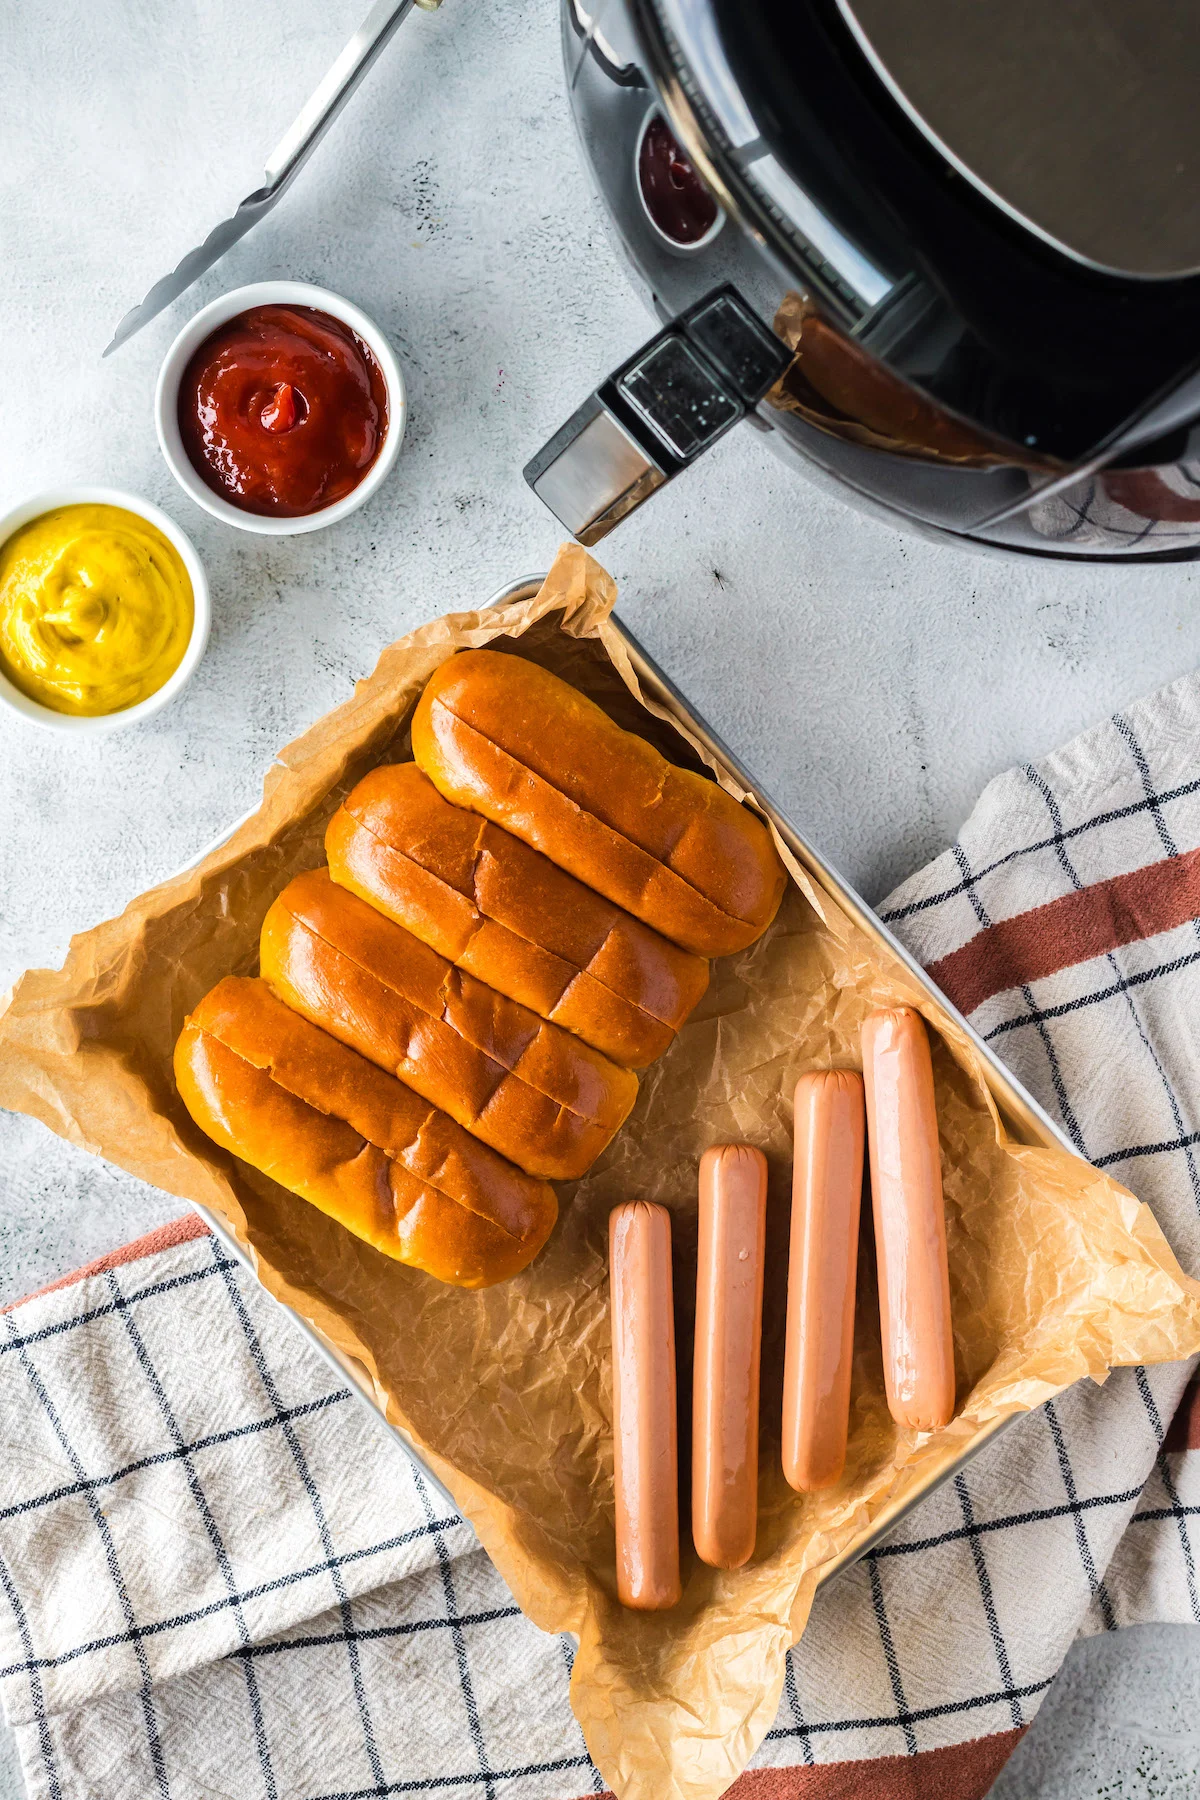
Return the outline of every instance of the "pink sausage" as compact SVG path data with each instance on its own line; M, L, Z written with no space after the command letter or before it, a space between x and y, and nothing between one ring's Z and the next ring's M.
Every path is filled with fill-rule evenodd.
M802 1492L834 1486L842 1475L846 1454L852 1370L857 1253L864 1155L864 1103L862 1078L855 1071L829 1070L805 1073L796 1085L792 1206L784 1380L782 1449L784 1473L789 1484Z
M885 1379L889 1408L896 1423L925 1432L950 1423L955 1407L955 1377L946 1238L937 1121L929 1040L921 1017L910 1008L872 1013L861 1028Z
M610 1304L612 1334L617 1585L621 1604L644 1611L674 1607L680 1597L675 1339L673 1309L670 1212L658 1205L633 1201L614 1208L609 1217Z
M693 1406L692 1526L696 1551L703 1561L718 1568L736 1568L747 1562L754 1549L757 1518L758 1420L767 1183L767 1164L761 1150L736 1144L711 1147L702 1157L699 1172L699 1226Z

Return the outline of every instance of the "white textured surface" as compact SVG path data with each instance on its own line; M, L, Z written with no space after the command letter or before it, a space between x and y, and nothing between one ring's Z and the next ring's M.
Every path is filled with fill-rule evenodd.
M552 0L447 0L440 15L412 17L281 208L184 299L106 363L98 355L123 311L260 178L261 161L365 9L366 0L199 0L189 7L157 0L31 0L6 8L0 43L0 507L67 478L103 480L153 497L193 535L212 580L215 625L207 657L187 695L147 726L84 747L0 718L0 988L30 964L57 964L70 938L188 860L252 803L272 751L341 697L394 635L548 561L559 534L521 481L520 466L603 372L645 336L648 320L622 275L578 162L560 77L557 21ZM872 898L944 845L990 774L1045 750L1134 696L1200 663L1200 571L1020 565L932 545L865 519L786 472L755 434L741 430L622 528L602 549L622 588L621 613L656 658L815 842ZM226 530L188 503L168 477L154 442L150 398L159 358L189 312L237 282L284 275L321 282L354 298L390 333L410 379L411 425L395 477L369 508L329 532L272 543ZM1196 1640L1164 1632L1129 1647L1089 1644L1000 1787L1005 1800L1171 1799L1196 1788ZM11 1297L175 1213L179 1204L81 1156L27 1121L0 1117L0 1299Z

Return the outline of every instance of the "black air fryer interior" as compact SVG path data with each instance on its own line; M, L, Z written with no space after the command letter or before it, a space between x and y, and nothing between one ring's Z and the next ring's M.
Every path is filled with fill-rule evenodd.
M873 261L904 285L855 329L861 342L944 405L996 435L1064 460L1082 461L1200 361L1200 276L1151 280L1105 274L1052 247L993 203L944 159L883 85L832 0L714 0L725 50L767 143L796 181Z

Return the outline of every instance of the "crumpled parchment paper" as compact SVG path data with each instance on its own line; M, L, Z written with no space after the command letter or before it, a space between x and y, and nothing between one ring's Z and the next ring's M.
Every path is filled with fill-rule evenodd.
M213 1208L251 1250L263 1283L368 1372L382 1410L406 1430L461 1505L525 1611L542 1628L578 1634L571 1698L596 1764L621 1800L712 1800L737 1777L776 1715L787 1648L802 1631L821 1570L861 1540L879 1511L949 1467L990 1425L1112 1365L1182 1358L1200 1348L1200 1286L1184 1276L1148 1210L1114 1182L1062 1151L1007 1140L970 1041L905 968L787 859L794 878L777 921L755 947L715 964L711 989L666 1056L646 1072L631 1120L585 1180L559 1188L563 1214L545 1252L521 1277L476 1294L446 1287L386 1259L297 1198L219 1151L190 1121L173 1088L170 1053L185 1014L224 973L254 971L260 922L272 898L294 874L323 862L323 828L346 791L375 762L408 757L407 718L430 671L460 646L511 648L556 670L682 763L703 765L662 707L643 701L624 643L609 622L614 584L579 546L567 545L536 598L489 612L450 614L391 646L351 697L280 754L257 814L193 870L136 899L120 917L74 939L63 970L26 973L0 1013L0 1101L165 1190ZM932 1025L944 1168L960 1412L947 1431L922 1439L896 1429L885 1409L870 1232L861 1251L851 1443L845 1480L834 1492L801 1498L785 1485L778 1453L790 1168L790 1094L803 1068L858 1061L858 1026L872 1006L916 1003ZM697 1159L709 1144L728 1139L760 1145L771 1166L759 1537L753 1560L738 1572L711 1571L685 1550L683 1602L668 1615L631 1614L615 1601L605 1220L613 1203L635 1197L660 1200L674 1213L681 1403L681 1469L687 1470ZM713 771L741 798L731 772Z

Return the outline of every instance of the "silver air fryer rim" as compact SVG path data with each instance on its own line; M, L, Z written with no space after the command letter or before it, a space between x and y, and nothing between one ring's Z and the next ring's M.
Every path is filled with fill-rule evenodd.
M1153 284L1200 273L1200 110L1188 110L1189 130L1175 105L1157 140L1148 128L1150 73L1130 58L1128 69L1116 68L1099 14L1121 12L1121 0L1094 0L1083 23L1072 0L975 0L964 10L960 0L835 0L839 14L888 93L941 157L988 202L1076 265ZM828 303L851 324L884 299L896 277L875 265L818 210L767 145L726 56L710 0L628 0L677 136L728 209L790 264L797 255ZM1013 59L994 109L955 103L967 87L971 56L981 52L965 24L973 19L975 32L1002 31L1014 59L1027 21L1028 64ZM1076 103L1054 112L1043 87L1023 118L1012 118L1017 97L1034 86L1020 76L1039 67L1033 51L1049 30L1061 32L1072 71L1059 88ZM1164 0L1144 1L1179 22L1182 69L1200 72L1200 11L1191 25ZM1133 133L1145 166L1123 183L1118 177L1118 146ZM1041 128L1040 162L1020 133L1034 137ZM1116 96L1128 95L1128 111L1117 114ZM932 53L941 42L944 64Z
M764 140L724 52L708 0L628 0L675 135L727 211L774 254L791 278L802 271L805 284L844 325L854 327L892 292L897 274L879 268L823 213L793 179Z

